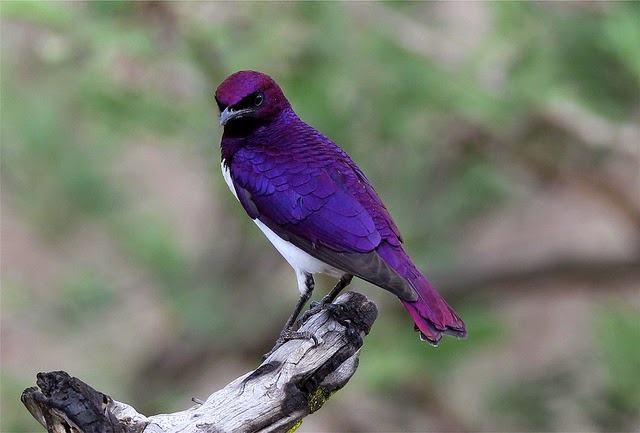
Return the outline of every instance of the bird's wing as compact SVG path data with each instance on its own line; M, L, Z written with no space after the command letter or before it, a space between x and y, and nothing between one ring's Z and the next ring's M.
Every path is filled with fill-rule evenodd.
M362 181L354 170L349 159L342 159L342 155L328 154L312 148L284 152L278 149L245 147L236 152L229 167L238 198L251 218L257 218L278 235L309 254L332 266L376 284L407 300L415 300L415 293L409 284L378 255L376 249L383 240L399 245L399 237L394 234L395 225L391 228L370 197L371 192L377 196L366 180Z

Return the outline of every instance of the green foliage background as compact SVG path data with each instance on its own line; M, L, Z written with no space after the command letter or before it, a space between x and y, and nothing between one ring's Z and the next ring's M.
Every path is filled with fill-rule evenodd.
M116 398L149 413L182 409L196 391L212 391L210 383L195 385L210 365L220 362L251 368L270 344L295 301L294 279L226 191L218 170L220 136L213 97L217 84L238 69L256 69L273 75L300 116L343 146L373 182L402 231L414 262L434 273L456 272L461 229L482 216L572 173L601 168L613 155L611 150L576 147L577 137L539 124L549 106L560 99L614 125L639 122L640 107L640 2L618 2L604 5L497 2L483 5L490 23L482 38L457 57L405 37L409 23L436 32L442 24L437 4L394 2L356 5L343 3L257 3L1 2L2 27L1 76L2 203L4 224L8 215L57 258L64 276L41 282L49 291L34 288L29 278L42 270L27 263L24 279L3 256L2 301L3 314L2 431L32 431L38 428L19 403L19 392L32 384L36 371L63 368ZM511 338L500 300L479 283L473 292L451 299L470 327L470 341L447 341L435 351L419 343L401 306L360 281L355 288L375 298L382 312L362 352L361 365L352 386L333 397L321 413L371 392L398 416L387 421L401 430L418 429L415 425L472 430L629 430L640 425L640 332L637 303L602 293L585 336L595 344L581 354L600 376L593 388L584 389L580 370L563 360L530 376L480 388L470 382L471 392L487 392L483 416L467 413L453 401L448 387L481 350L486 355ZM216 212L201 219L211 247L192 252L163 208L179 206L169 200L161 206L141 206L141 192L117 171L130 146L143 141L171 158L184 154L204 167L211 200L217 203ZM137 350L120 351L119 338L137 341L136 326L123 335L105 336L132 297L159 306L158 314L171 324ZM120 260L100 266L74 252L79 227L109 239ZM130 266L152 283L151 295L115 277ZM72 364L58 365L70 357L45 353L41 341L55 341L57 350L77 350ZM17 363L12 357L24 343L33 354L33 363ZM523 154L552 177L517 163ZM560 400L579 413L567 425ZM8 340L9 331L26 328L25 341ZM368 428L351 423L341 428L364 431ZM220 385L234 375L220 372ZM99 263L103 244L94 245ZM412 425L404 417L418 416Z

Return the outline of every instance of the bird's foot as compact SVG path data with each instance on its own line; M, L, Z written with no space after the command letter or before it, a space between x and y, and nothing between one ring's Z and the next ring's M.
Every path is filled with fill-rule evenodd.
M332 306L333 299L328 296L324 296L320 301L312 301L310 305L310 309L304 312L299 318L297 322L301 327L305 322L311 317L319 313L323 310L328 308L331 304Z
M350 334L355 331L354 322L360 320L357 316L354 316L353 308L351 305L343 303L333 303L334 299L326 295L320 302L315 301L311 303L310 308L297 320L300 326L311 317L323 311L327 312L340 324L346 328L346 333Z
M309 310L302 314L298 321L300 327L306 320L307 320L314 315L326 309L330 311L334 311L335 304L333 302L340 292L352 282L353 275L344 274L338 281L332 290L318 302L315 301L311 302Z
M262 361L264 361L282 346L282 345L291 340L298 339L304 339L313 340L314 344L314 347L318 345L318 341L316 337L311 332L305 331L294 331L289 328L284 328L281 332L273 348L267 353L262 356Z

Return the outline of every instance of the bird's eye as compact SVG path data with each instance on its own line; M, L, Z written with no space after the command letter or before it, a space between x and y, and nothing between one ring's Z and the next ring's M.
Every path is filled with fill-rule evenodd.
M254 100L254 104L256 107L260 106L263 102L264 98L262 94L257 94Z

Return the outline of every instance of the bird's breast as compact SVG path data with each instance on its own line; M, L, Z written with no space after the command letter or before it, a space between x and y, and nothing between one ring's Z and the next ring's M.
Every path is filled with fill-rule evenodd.
M237 193L234 186L229 167L226 160L222 158L221 166L223 177L226 183L230 189L233 194L235 198L239 200L238 197Z

